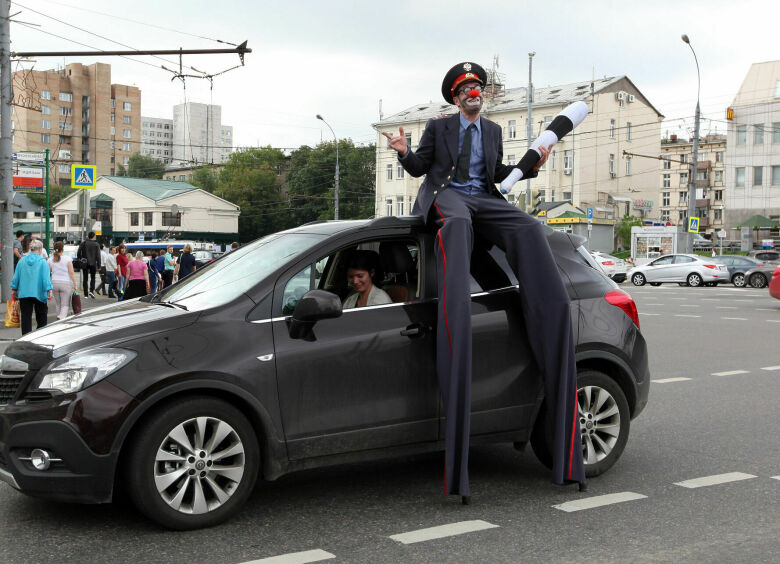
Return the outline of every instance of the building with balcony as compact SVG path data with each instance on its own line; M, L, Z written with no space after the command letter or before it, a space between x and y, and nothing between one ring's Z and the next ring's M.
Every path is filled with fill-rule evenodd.
M238 239L238 218L240 214L239 206L185 182L104 176L98 179L90 199L90 218L93 222L100 222L100 240L105 243L134 242L142 235L146 241L168 239L189 240L227 244ZM79 241L81 226L78 199L79 190L53 206L55 240Z
M755 215L760 215L776 223L780 222L780 60L752 64L730 107L727 111L727 125L728 147L726 157L726 225L731 228Z
M661 132L662 115L626 76L622 76L534 89L532 108L532 130L535 138L565 106L577 100L586 101L591 113L574 132L559 142L537 178L531 180L531 188L542 190L545 202L568 201L582 209L592 207L597 219L618 219L626 215L634 215L653 221L661 219L658 198L658 169L655 161L634 157L623 153L656 154ZM415 151L428 120L456 113L457 108L442 101L417 104L372 124L377 133L377 149L376 216L410 214L423 178L412 178L404 171L383 132L397 134L399 126L403 126L409 147ZM519 161L527 150L527 87L505 89L491 73L482 115L502 126L504 164L512 165ZM507 197L511 203L517 203L519 194L527 187L522 180Z
M140 116L141 92L137 87L111 83L111 66L103 63L88 65L73 63L59 69L41 71L26 69L13 73L14 104L13 109L13 151L50 151L50 183L70 186L71 163L96 165L98 174L114 174L117 163L126 165L131 155L140 150Z
M145 156L152 157L162 161L166 164L173 162L173 128L174 124L172 119L145 117L141 117L142 122L141 137L142 141L141 148L141 153Z
M709 135L700 139L695 183L696 189L696 217L700 217L700 233L713 233L725 227L725 169L727 140L725 135ZM693 139L679 139L676 135L672 135L667 139L661 140L660 151L660 181L658 199L660 205L660 222L683 227L687 226L689 184L692 165Z

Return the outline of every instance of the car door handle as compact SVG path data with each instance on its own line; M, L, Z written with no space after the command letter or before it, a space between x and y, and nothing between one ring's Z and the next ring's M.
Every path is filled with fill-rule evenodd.
M399 333L403 336L412 337L418 337L423 335L429 328L422 324L413 324L408 326L403 330Z

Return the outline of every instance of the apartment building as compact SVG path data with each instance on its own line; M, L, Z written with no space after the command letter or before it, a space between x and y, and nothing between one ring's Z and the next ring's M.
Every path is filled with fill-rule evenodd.
M725 179L727 139L725 135L709 135L700 139L695 182L696 192L696 217L700 217L700 233L714 233L725 227ZM692 169L693 139L681 139L672 134L668 139L661 139L660 151L661 159L659 164L660 172L660 221L683 227L687 226L689 178Z
M141 145L141 153L145 156L156 158L169 165L173 160L173 131L174 123L172 119L145 117L142 116Z
M656 161L622 154L657 154L663 116L625 75L534 89L531 115L533 136L537 136L565 106L581 99L589 105L590 114L574 132L559 142L537 178L531 180L531 188L542 190L546 202L569 200L582 209L593 207L595 218L616 219L631 214L650 220L660 220L660 207L658 203L658 169ZM400 165L382 132L397 134L399 126L403 126L409 146L415 151L428 120L456 113L456 107L442 102L417 104L372 124L377 132L377 165L376 216L409 214L423 178L410 178ZM491 78L486 90L488 94L482 115L502 126L504 164L515 164L527 150L527 87L506 89ZM517 203L517 195L526 188L526 181L520 181L506 199Z
M13 151L42 151L49 149L52 166L50 170L50 183L70 186L71 163L97 165L97 174L114 174L117 163L128 164L130 155L140 150L140 117L141 91L137 87L111 83L111 66L103 63L88 65L74 63L58 69L40 71L25 69L13 73L14 104L13 109Z
M227 161L232 150L233 144L233 127L221 123L221 106L216 105L188 102L174 106L173 111L173 143L172 152L174 164L221 164Z
M730 228L755 215L760 215L780 223L780 60L752 64L727 113L726 190L726 225Z

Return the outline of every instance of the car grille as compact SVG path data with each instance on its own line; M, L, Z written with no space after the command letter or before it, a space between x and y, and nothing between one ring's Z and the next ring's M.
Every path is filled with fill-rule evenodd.
M0 448L0 467L5 467L7 466L5 458L2 452L2 448Z
M14 397L23 379L23 375L17 376L9 376L4 374L0 374L0 405L8 404Z

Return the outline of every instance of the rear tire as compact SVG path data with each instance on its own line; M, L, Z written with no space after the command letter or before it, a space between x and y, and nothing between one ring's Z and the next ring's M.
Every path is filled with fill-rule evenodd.
M767 280L766 276L762 273L758 272L751 275L749 281L750 285L755 288L763 288L767 286Z
M605 472L615 464L622 454L628 439L630 428L630 411L625 395L620 387L612 378L601 372L594 370L584 370L578 374L577 382L578 390L578 404L586 477L595 477ZM552 437L547 436L545 423L547 406L543 405L537 418L530 441L534 453L541 463L548 468L552 468Z
M636 286L642 286L646 283L646 279L644 275L641 273L637 273L633 275L631 279L632 283Z
M253 428L244 415L231 405L221 400L207 397L190 397L173 401L150 413L137 430L126 456L125 481L131 499L141 512L164 527L176 530L188 530L212 526L231 518L246 501L254 488L258 474L260 457L257 438Z

